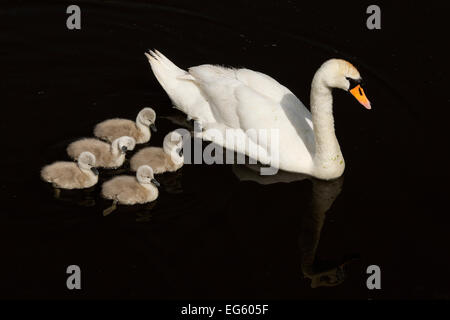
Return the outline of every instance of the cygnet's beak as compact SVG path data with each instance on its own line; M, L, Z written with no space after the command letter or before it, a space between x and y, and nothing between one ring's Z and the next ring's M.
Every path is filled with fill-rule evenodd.
M151 179L151 181L156 187L160 187L160 183L155 179L153 179L155 178Z
M371 106L370 102L366 96L363 89L360 84L358 84L353 88L348 91L358 100L358 102L361 104L367 109L371 110Z
M121 149L121 151L123 154L127 152L127 150L128 150L126 146L122 146Z
M91 167L91 171L96 175L99 175L99 172L97 168L95 167Z
M150 129L154 132L158 132L157 131L156 125L152 122L150 125Z
M180 148L179 152L178 153L181 158L183 155L183 148Z

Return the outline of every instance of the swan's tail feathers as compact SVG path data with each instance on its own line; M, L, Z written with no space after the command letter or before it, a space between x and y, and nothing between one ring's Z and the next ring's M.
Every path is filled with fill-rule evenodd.
M180 77L184 77L189 75L186 71L179 68L166 57L157 50L150 50L145 53L146 57L147 57L153 72L156 78L162 87L166 92L172 100L173 104L182 109L183 100L180 96L180 81ZM182 111L186 113L186 111Z
M187 72L183 70L178 67L160 52L156 50L147 52L145 54L148 59L152 69L155 75L161 83L160 78L171 77L175 78L182 75L185 75Z

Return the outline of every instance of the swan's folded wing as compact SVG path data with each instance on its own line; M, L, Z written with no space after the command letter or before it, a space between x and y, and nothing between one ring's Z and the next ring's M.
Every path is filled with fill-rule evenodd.
M237 79L258 93L274 101L286 111L290 113L289 108L306 121L311 129L313 128L311 114L301 101L287 88L268 75L255 71L247 69L240 69L236 71Z
M269 147L262 141L258 141L260 137L257 135L261 134L261 129L266 130L268 135L271 129L279 129L281 125L281 115L279 105L270 99L251 88L245 85L237 86L234 92L237 102L237 107L236 109L240 124L241 129L248 132L247 134L251 140L265 148Z
M236 100L238 101L236 110L241 126L244 131L252 131L249 129L256 129L257 131L261 129L268 130L267 135L272 136L274 130L278 131L280 141L286 139L293 139L293 141L287 144L292 147L296 144L300 144L304 146L308 149L308 153L312 153L312 147L314 144L314 137L310 113L292 93L285 95L281 103L276 103L248 86L242 85L235 89ZM256 143L271 152L271 148L262 141L258 141L259 137L254 136L250 133L246 134Z
M252 88L243 84L235 88L234 93L237 103L237 107L236 109L241 125L244 130L256 128L264 128L269 129L278 127L280 119L276 116L280 114L279 109L279 104L273 101L269 98L261 94Z
M236 75L234 69L208 64L203 64L205 65L201 65L189 68L189 74L193 76L197 82L201 85L220 82L226 80L236 80Z
M290 90L271 77L263 73L244 68L242 69L235 69L207 64L189 68L189 79L193 78L198 82L201 87L215 83L221 83L223 82L232 83L237 81L251 88L257 92L277 102L281 101L284 95L292 93Z
M290 90L271 77L263 73L244 68L236 70L236 78L257 92L277 102L280 102L286 94L292 93Z
M212 112L217 122L232 128L241 128L236 113L237 102L234 93L236 87L243 85L235 76L234 70L218 66L208 65L203 65L189 68L189 72L195 80L195 84L197 85L208 102Z
M308 130L312 128L311 113L295 95L287 88L278 83L276 80L264 74L247 69L241 69L237 70L211 65L202 65L188 69L189 73L195 78L195 82L207 98L218 122L223 123L230 127L245 129L259 127L261 117L265 117L263 123L267 124L267 128L278 125L274 124L275 120L274 114L277 113L301 121L300 127L304 127L307 122ZM248 122L252 122L251 126Z

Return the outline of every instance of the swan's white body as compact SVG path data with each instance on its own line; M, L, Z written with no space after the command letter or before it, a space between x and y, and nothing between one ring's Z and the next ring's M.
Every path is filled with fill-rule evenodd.
M258 149L257 160L264 164L269 164L283 170L302 173L323 179L332 179L341 176L346 166L334 130L334 121L332 111L332 86L348 90L350 85L345 76L360 79L358 71L349 63L343 60L332 59L324 63L314 77L311 90L311 113L293 93L274 79L262 73L246 69L234 69L211 65L202 65L189 68L188 72L179 68L159 52L155 50L146 55L157 79L169 96L176 107L193 119L199 121L203 130L200 137L249 156L254 154L249 151ZM239 150L207 132L218 129L224 136L231 131L237 135L244 135L246 140L245 148ZM276 145L269 139L265 142L261 142L254 132L261 129L266 130L276 129L280 135Z

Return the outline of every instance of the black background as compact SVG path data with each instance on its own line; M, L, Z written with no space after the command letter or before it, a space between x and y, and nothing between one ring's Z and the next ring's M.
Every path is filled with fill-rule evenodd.
M448 106L448 8L440 2L410 3L379 3L382 13L382 30L367 30L365 10L370 2L227 1L186 2L166 1L10 1L1 3L1 96L2 164L0 234L2 249L0 296L6 298L132 298L185 299L449 299L448 208ZM298 244L301 222L311 200L311 183L305 181L286 184L262 185L237 180L230 166L185 165L182 170L182 194L162 192L150 222L138 222L142 208L122 208L105 219L100 213L107 203L98 198L99 185L95 191L96 205L87 208L53 199L51 190L39 177L39 169L47 163L66 159L64 147L77 137L90 136L95 123L110 117L134 118L142 106L152 106L159 117L176 114L163 90L154 78L143 53L147 48L157 48L182 68L207 63L244 67L269 74L289 88L308 106L310 80L322 62L331 57L345 58L357 67L366 81L366 91L374 110L363 110L351 96L341 91L333 92L337 136L347 163L343 190L327 214L318 249L318 259L337 264L344 256L355 255L361 258L350 265L345 281L337 287L311 289L309 280L302 278ZM83 278L81 291L67 291L65 268L71 264L81 265ZM69 4L80 5L82 13L82 30L71 31L66 28L66 9ZM366 267L373 263L382 269L382 290L370 291L366 288ZM160 145L165 133L178 127L166 119L158 118L158 134L151 139L151 145Z

